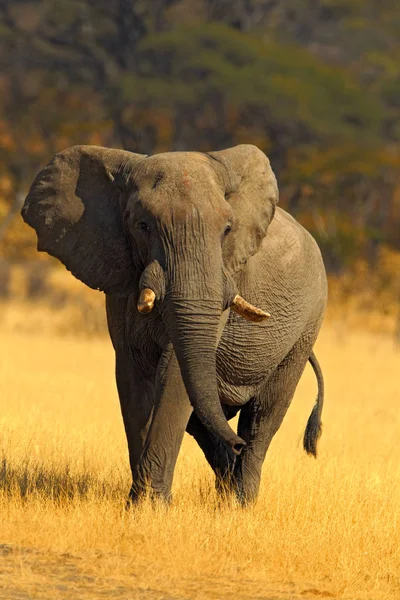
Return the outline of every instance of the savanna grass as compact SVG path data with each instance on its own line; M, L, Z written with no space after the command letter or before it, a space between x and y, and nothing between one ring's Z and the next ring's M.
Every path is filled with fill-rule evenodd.
M260 498L255 506L242 509L232 500L221 504L215 494L212 475L194 441L185 438L174 480L174 502L169 508L146 501L128 513L124 508L130 481L124 433L113 376L113 353L107 339L82 340L22 334L5 334L1 336L0 389L0 584L4 597L73 598L233 598L307 598L324 597L378 600L400 598L400 398L398 382L399 351L389 338L337 330L332 324L324 328L316 350L326 377L326 398L318 460L306 456L302 448L301 438L316 395L316 381L308 366L287 416L266 457Z

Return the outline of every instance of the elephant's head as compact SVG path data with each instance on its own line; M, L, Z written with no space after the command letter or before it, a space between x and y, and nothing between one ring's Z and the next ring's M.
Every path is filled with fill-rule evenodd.
M207 154L192 152L165 153L148 157L124 151L88 146L76 146L57 154L33 183L22 211L23 219L37 231L39 249L57 257L78 278L91 287L112 294L138 293L137 308L144 316L157 305L175 349L186 388L195 411L206 426L228 444L238 454L245 443L230 428L223 414L218 396L216 373L217 333L222 311L230 306L248 319L256 321L266 318L267 314L247 303L237 294L235 275L258 247L274 214L278 194L276 180L266 156L254 146L242 145L231 149Z

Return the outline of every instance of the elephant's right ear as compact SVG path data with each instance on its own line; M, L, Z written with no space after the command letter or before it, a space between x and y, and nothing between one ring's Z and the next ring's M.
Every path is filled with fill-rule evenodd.
M45 251L59 259L76 277L92 288L111 293L127 294L131 291L136 277L128 241L124 233L119 202L121 192L129 183L131 169L146 156L124 151L92 146L74 146L56 155L35 179L22 209L22 217L37 233L39 251Z

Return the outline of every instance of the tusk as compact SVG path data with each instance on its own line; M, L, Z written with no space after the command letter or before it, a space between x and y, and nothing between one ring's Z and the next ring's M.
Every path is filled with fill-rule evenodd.
M231 304L230 308L235 311L235 312L249 321L258 323L263 321L269 318L270 314L254 306L243 299L240 295L236 295Z
M137 307L138 311L142 314L147 314L151 312L153 308L156 297L154 291L149 288L144 288L141 292L138 300Z

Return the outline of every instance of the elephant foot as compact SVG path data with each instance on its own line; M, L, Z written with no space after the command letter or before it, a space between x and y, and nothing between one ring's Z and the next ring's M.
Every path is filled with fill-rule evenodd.
M258 486L245 485L241 476L240 467L240 457L236 460L236 465L232 464L229 469L227 469L222 473L217 471L215 485L218 496L223 501L227 501L234 499L241 507L248 507L256 503L258 492Z
M130 510L135 507L139 505L146 500L150 500L152 503L157 504L161 503L165 505L170 505L172 502L172 494L170 490L156 490L149 486L140 488L136 485L132 485L127 501L125 506L126 510Z
M259 489L259 485L252 485L248 482L244 482L241 476L236 472L233 479L233 484L235 496L238 503L241 507L245 508L253 506L257 500Z

